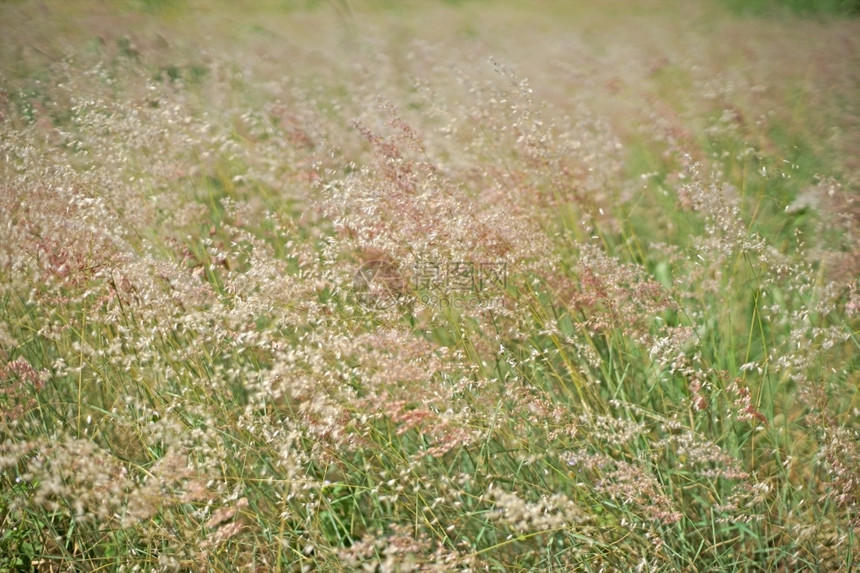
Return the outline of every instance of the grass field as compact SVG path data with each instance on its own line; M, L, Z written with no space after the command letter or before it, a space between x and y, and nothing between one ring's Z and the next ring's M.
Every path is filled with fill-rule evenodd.
M515 1L50 1L0 1L0 571L851 571L860 564L860 106L860 23L857 2L673 0Z

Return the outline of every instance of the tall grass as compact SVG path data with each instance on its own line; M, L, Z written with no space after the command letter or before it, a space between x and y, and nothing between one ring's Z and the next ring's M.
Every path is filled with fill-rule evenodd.
M860 478L857 329L860 304L854 133L857 75L855 22L816 23L838 40L812 50L783 40L809 24L792 19L728 45L712 40L751 30L724 12L705 12L710 25L673 44L631 32L624 44L611 44L617 29L641 30L641 15L547 5L540 24L551 44L490 58L497 24L507 23L514 44L531 33L510 24L522 17L513 5L445 40L407 38L419 15L424 34L471 21L467 7L350 7L347 25L342 5L327 8L229 12L236 36L198 52L196 31L181 29L193 6L140 15L122 7L87 5L61 34L51 18L27 34L4 33L1 54L17 57L0 82L0 301L0 570L674 571L847 570L857 567ZM32 21L43 5L23 3L0 6L2 22ZM606 42L597 52L569 40L584 13L591 41ZM648 21L658 29L674 27L668 9ZM680 14L694 26L702 24L702 7Z

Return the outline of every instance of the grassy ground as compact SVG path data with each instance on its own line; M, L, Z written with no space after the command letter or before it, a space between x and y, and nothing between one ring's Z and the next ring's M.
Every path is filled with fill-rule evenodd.
M860 557L859 373L860 21L847 18L851 3L768 5L740 11L729 2L642 0L507 2L169 2L0 2L0 570L25 571L799 571L851 571Z

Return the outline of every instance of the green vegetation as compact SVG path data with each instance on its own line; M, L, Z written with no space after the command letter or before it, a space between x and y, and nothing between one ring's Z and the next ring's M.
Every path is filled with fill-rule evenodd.
M802 15L820 15L853 16L860 14L860 1L856 0L722 0L722 2L732 9L741 13L752 14L760 16L787 11Z
M851 571L860 560L860 352L859 164L860 24L855 20L741 17L719 3L543 2L539 10L514 3L271 2L206 11L196 2L6 2L0 6L0 361L0 571Z

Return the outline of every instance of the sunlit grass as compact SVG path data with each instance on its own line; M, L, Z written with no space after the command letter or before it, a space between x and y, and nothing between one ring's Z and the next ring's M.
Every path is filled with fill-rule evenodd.
M212 10L187 2L7 3L0 7L2 70L0 101L0 471L0 569L31 571L89 570L652 571L852 570L858 560L858 262L856 184L857 21L739 16L715 3L543 3L538 11L510 3L271 2ZM812 31L830 39L803 44Z

